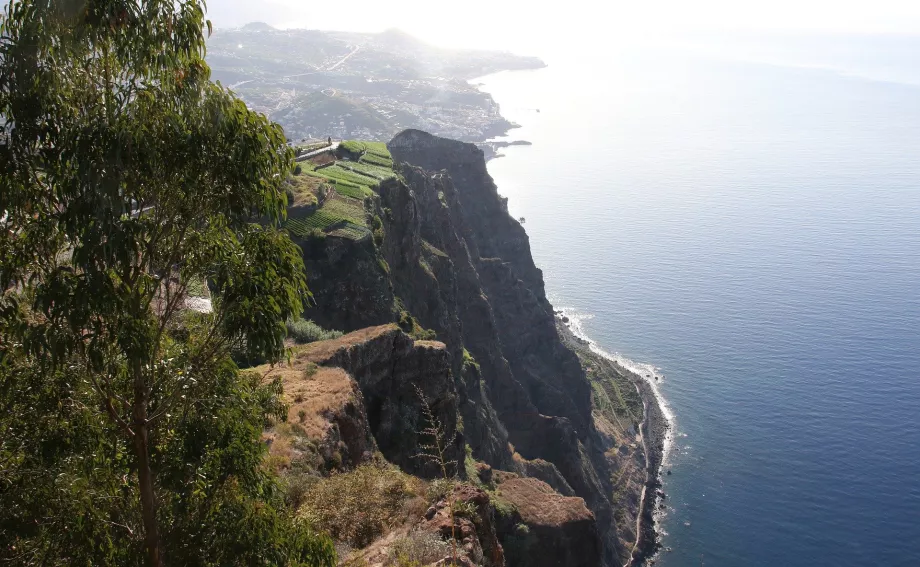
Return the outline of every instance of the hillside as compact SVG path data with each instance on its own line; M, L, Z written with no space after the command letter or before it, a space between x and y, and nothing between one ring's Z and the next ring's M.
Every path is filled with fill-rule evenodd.
M303 504L300 511L331 531L350 557L374 565L392 564L394 553L434 534L432 562L449 554L439 538L459 540L465 565L570 566L624 565L655 548L650 509L654 499L642 500L647 478L653 487L658 464L654 448L661 431L649 426L637 377L592 353L562 327L544 293L542 274L533 262L526 233L509 212L486 170L482 152L474 146L409 129L387 143L349 142L299 158L300 171L290 181L297 189L286 225L302 249L314 302L305 315L318 326L347 334L339 338L295 346L290 366L260 371L283 379L290 408L289 422L269 429L274 462L290 486L303 486L324 505ZM359 538L352 523L333 513L378 484L394 483L394 500L375 504L384 514ZM417 458L433 443L426 431L436 422L442 463ZM444 472L463 481L446 493L436 488ZM464 510L459 519L447 513L456 508Z
M504 132L512 125L500 116L497 106L490 96L469 85L466 80L502 70L543 67L543 63L535 58L496 52L440 49L426 44L398 30L390 30L377 34L368 34L306 30L278 30L261 23L251 23L239 29L220 29L209 39L207 58L214 79L231 88L252 108L266 114L284 127L288 137L293 139L334 137L339 139L358 138L385 141L405 128L422 128L437 134L469 141L479 141Z

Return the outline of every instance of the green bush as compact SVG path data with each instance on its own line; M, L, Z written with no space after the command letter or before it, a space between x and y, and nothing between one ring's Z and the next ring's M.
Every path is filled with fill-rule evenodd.
M326 330L310 320L297 320L295 321L288 321L287 326L288 337L299 344L303 344L325 340L334 339L342 336L341 331L330 330Z

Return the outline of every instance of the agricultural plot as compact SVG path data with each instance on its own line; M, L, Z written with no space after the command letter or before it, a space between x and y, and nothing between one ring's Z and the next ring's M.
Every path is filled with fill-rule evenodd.
M348 140L340 143L340 147L344 150L353 154L359 154L366 150L366 143L354 140Z
M364 186L354 185L342 182L337 182L333 186L340 195L351 198L361 200L372 195L373 193L368 187Z
M313 229L322 231L332 225L347 220L328 211L325 208L318 210L303 218L289 219L282 225L293 235L299 237L307 237Z
M367 153L375 155L380 157L387 158L391 159L391 155L384 142L364 142L364 146Z
M326 201L323 206L318 212L325 211L331 216L334 216L341 220L345 220L357 225L361 226L365 225L365 212L362 202L354 199L339 197L335 197Z
M339 162L337 166L342 168L373 177L378 180L383 180L395 176L391 168L386 168L359 162L350 162Z
M392 169L393 165L392 159L388 157L383 157L376 154L366 153L360 158L360 162L368 164L387 168Z
M354 240L360 240L369 236L371 233L366 227L362 227L351 223L347 223L333 230L328 233L329 235L344 238L348 238Z
M332 179L341 180L359 185L364 185L372 188L376 188L378 184L378 180L370 176L348 170L336 165L334 166L325 168L315 173L317 173Z

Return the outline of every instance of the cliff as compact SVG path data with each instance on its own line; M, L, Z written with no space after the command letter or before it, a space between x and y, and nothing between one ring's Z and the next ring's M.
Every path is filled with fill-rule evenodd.
M500 545L517 551L503 554L506 565L620 565L628 562L637 537L636 523L647 464L641 437L642 407L629 376L612 373L565 336L545 295L542 274L533 261L526 231L510 214L487 170L481 149L409 129L388 143L399 176L382 182L364 206L375 227L374 239L353 240L331 237L300 240L315 302L305 316L327 327L351 333L340 339L309 345L296 352L293 364L339 370L360 389L362 409L327 411L326 415L344 416L320 428L348 457L343 467L353 466L374 442L387 461L414 475L433 479L437 471L413 458L421 443L417 432L425 425L419 398L427 400L447 434L450 454L459 476L474 481L515 512L495 516ZM474 477L484 469L502 471L503 485ZM537 535L537 542L521 548L521 529ZM471 496L483 510L478 525L495 510ZM490 548L489 537L483 536L479 548ZM365 420L367 433L352 425ZM348 392L343 382L332 390Z

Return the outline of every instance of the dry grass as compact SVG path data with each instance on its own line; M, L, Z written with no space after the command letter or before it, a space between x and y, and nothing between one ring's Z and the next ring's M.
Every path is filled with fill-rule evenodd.
M301 174L292 176L288 179L287 184L293 195L293 201L288 203L288 207L302 207L316 205L318 201L316 194L319 187L322 183L321 179Z
M311 362L321 365L328 361L338 352L343 349L378 338L387 334L399 331L398 327L395 323L362 329L348 334L337 339L312 343L296 350L294 357L295 365Z
M384 464L367 464L349 472L336 474L317 482L307 490L299 514L311 526L328 534L336 541L346 543L355 548L362 548L368 545L376 538L405 521L409 504L421 490L420 481L400 471L395 466Z
M284 400L288 407L288 423L297 424L310 439L322 440L332 425L326 417L360 395L355 382L343 369L319 367L307 361L302 361L297 364L272 368L265 366L255 368L261 372L266 380L280 378L284 388Z

